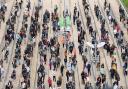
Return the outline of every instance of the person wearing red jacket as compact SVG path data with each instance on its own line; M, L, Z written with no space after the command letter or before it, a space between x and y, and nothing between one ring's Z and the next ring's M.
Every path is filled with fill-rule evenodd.
M49 88L52 87L52 80L49 76L48 80Z

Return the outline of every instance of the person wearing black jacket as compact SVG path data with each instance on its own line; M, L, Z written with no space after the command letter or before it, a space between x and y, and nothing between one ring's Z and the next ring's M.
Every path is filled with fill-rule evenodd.
M60 69L61 73L62 77L63 76L64 66L63 64L62 64Z
M9 81L5 87L5 89L13 89L13 86L12 81L9 80Z

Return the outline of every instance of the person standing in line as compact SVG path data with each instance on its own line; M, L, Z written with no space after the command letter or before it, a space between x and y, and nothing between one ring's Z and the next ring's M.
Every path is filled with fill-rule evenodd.
M53 81L57 82L56 81L56 71L53 70Z
M60 69L61 73L62 77L63 76L64 66L63 64L62 64Z
M52 88L52 80L49 76L48 80L49 88Z

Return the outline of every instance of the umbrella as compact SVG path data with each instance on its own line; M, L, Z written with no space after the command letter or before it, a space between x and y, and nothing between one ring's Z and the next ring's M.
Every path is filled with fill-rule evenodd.
M96 46L99 48L104 46L105 44L105 42L101 42Z
M66 27L72 26L71 25L71 20L70 16L67 16L66 19Z
M59 20L58 25L59 25L61 29L63 29L65 25L64 20L64 18L62 16Z
M69 26L66 28L66 31L69 31L70 33L71 29Z
M92 43L88 42L85 43L85 44L90 47L93 48L94 48L94 45Z

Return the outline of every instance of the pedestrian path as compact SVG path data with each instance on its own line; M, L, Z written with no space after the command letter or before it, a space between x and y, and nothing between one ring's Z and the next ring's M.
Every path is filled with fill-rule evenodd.
M114 29L118 30L117 25L115 21L116 20L118 22L120 29L124 31L124 36L120 35L123 39L127 41L126 27L123 27L124 23L120 21L120 14L121 13L117 12L119 4L114 0L105 0L111 4L106 4L101 0L53 0L24 0L22 4L22 8L20 8L20 4L14 0L7 2L7 9L5 21L1 27L0 32L1 33L0 40L2 42L0 46L1 50L0 63L0 85L1 89L49 89L100 89L98 88L111 89L117 86L127 89L127 70L128 66L127 61L127 48L128 50L127 42L119 43L118 31L114 34ZM116 19L112 21L110 17L111 15ZM115 2L116 6L113 4ZM8 19L8 23L6 23ZM124 47L123 49L122 44Z

